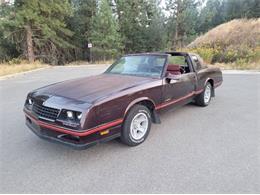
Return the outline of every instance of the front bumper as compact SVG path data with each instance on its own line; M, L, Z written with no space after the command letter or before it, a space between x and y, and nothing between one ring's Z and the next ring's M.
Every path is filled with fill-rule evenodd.
M86 136L76 136L66 133L55 131L52 129L44 127L39 125L36 120L31 117L27 115L26 116L26 124L35 134L41 138L49 141L63 144L74 148L75 149L85 149L89 147L97 144L101 142L105 142L116 138L120 136L120 130L121 126L119 125L109 128L109 133L105 135L101 135L99 131L93 133Z

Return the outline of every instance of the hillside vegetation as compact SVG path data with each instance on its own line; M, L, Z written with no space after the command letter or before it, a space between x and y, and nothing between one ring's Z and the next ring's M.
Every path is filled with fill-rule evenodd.
M260 18L256 19L236 19L218 26L209 31L205 34L199 37L187 46L188 50L196 53L200 54L207 63L215 64L218 63L226 63L227 68L246 69L260 69Z

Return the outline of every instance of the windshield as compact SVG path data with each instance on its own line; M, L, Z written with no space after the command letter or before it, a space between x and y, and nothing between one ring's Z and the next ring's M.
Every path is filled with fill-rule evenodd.
M160 77L166 60L166 56L154 55L138 55L136 56L126 56L121 58L111 65L105 73L109 73L127 75L131 75L149 77Z

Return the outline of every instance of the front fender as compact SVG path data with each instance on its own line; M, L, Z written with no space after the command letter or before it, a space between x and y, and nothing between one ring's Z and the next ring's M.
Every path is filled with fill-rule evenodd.
M144 102L143 103L145 106L149 101L149 107L148 107L151 111L152 118L152 122L157 123L155 124L159 124L161 123L160 118L157 112L156 113L155 105L154 101L151 99L147 97L142 97L138 98L132 101L127 107L124 114L124 119L125 117L128 112L132 107L133 106L136 104Z
M138 98L134 100L131 102L130 103L127 107L124 113L124 117L125 116L132 106L140 102L145 101L150 101L153 105L155 109L155 105L154 101L147 97L141 97L139 98Z

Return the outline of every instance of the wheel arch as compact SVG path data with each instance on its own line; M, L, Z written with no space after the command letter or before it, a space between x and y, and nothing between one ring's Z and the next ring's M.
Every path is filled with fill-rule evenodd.
M161 123L160 120L159 116L155 109L155 105L154 101L147 97L140 97L142 98L138 98L132 101L127 107L125 111L124 116L125 117L128 112L134 105L139 104L146 106L151 112L151 116L153 124L154 123L159 124Z
M214 79L210 78L207 78L204 85L205 86L208 81L211 85L212 87L212 97L215 97L215 92L214 87L215 89L214 84Z

